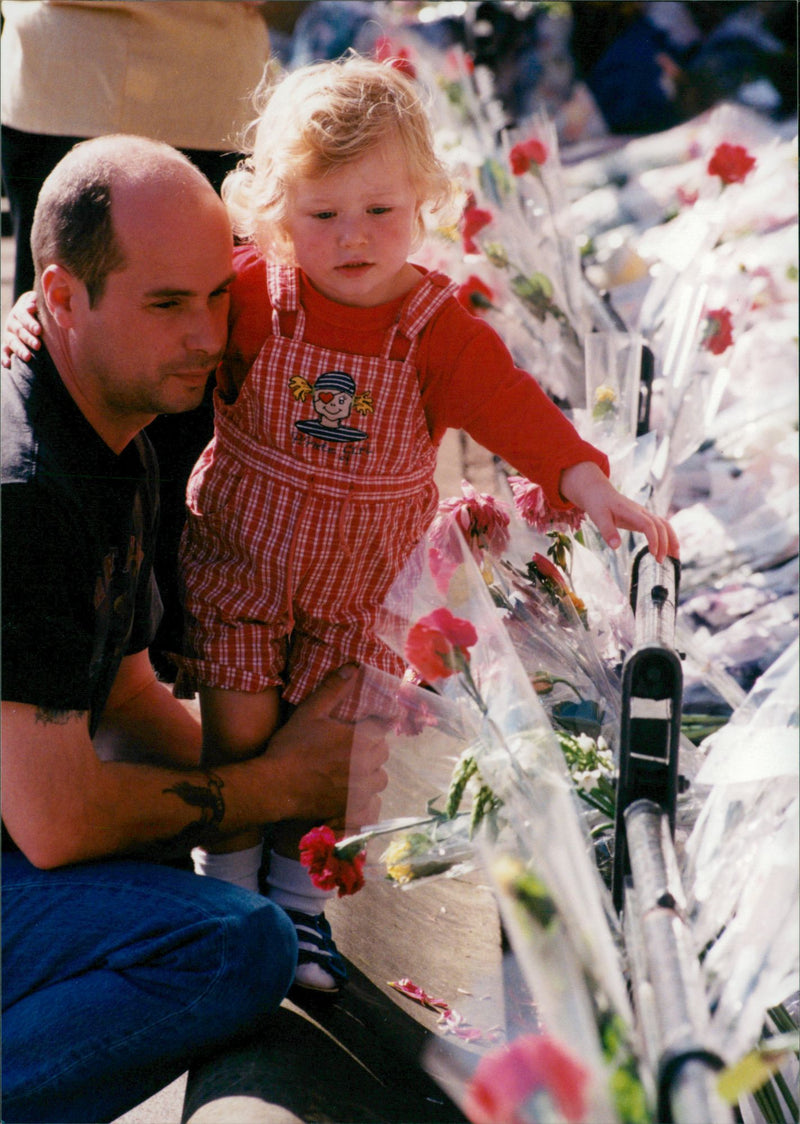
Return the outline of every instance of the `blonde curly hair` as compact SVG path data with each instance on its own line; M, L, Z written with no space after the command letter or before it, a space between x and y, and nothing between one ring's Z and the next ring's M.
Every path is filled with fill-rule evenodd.
M435 153L431 126L418 89L412 81L389 63L373 61L352 53L339 61L311 64L271 80L268 72L255 97L260 114L246 133L243 150L249 154L226 179L221 192L238 238L255 243L267 257L292 260L292 244L286 228L287 192L298 179L316 179L356 160L391 137L404 153L419 205L418 225L412 249L420 246L425 234L424 210L434 214L449 208L455 197L450 175Z

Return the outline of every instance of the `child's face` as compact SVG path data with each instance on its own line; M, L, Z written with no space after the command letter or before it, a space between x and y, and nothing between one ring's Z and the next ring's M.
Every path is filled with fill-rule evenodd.
M418 204L402 150L387 140L357 160L318 179L298 178L288 193L286 229L293 243L296 261L317 290L333 301L356 307L371 307L402 296L420 277L407 261L416 228Z

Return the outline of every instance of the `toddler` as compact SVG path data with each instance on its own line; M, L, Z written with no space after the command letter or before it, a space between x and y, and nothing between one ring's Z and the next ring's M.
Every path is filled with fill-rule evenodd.
M408 260L424 235L423 213L444 209L450 198L449 176L435 155L427 116L414 83L390 65L353 57L291 71L271 91L256 126L252 154L224 183L223 194L238 236L228 352L217 377L215 435L190 476L180 563L188 624L181 674L200 695L207 765L241 759L259 753L281 718L281 706L302 700L329 670L355 660L401 676L404 663L373 634L374 616L396 575L434 517L439 499L434 481L437 447L447 427L461 428L543 488L554 507L584 509L612 547L619 544L618 527L643 532L657 558L678 550L670 525L619 494L608 481L606 456L583 441L531 375L517 368L495 330L458 304L453 282ZM327 895L313 887L296 848L308 824L289 823L274 834L265 891L289 912L299 930L298 984L335 992L346 975L323 912ZM229 841L223 852L195 851L196 870L256 888L262 840L251 836Z

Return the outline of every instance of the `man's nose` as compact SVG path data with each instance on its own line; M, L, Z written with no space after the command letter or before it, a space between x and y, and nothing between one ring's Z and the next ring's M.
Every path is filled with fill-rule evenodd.
M206 308L197 311L192 317L186 333L185 345L189 351L203 351L211 355L217 355L223 351L227 340L228 328L227 311L219 308Z

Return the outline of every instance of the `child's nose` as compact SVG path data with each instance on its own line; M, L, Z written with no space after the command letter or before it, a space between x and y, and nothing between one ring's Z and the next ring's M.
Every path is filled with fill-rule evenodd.
M360 244L365 241L365 232L363 224L359 218L343 222L340 235L342 244L346 246Z

